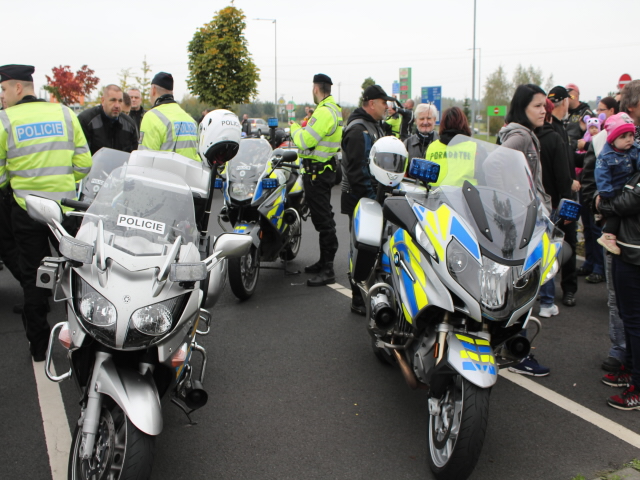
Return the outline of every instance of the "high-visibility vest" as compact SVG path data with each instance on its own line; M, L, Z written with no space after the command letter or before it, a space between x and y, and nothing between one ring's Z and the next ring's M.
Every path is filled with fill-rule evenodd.
M198 151L198 126L191 116L184 111L177 103L160 104L144 114L140 128L139 150L146 150L175 152L197 161L201 161Z
M63 105L39 101L34 101L15 105L0 112L0 188L4 188L10 183L16 201L21 207L26 209L25 199L30 194L36 195L59 201L63 198L76 198L76 182L88 174L92 165L92 160L85 136L76 116L70 109ZM65 211L71 209L64 207Z
M300 157L310 159L315 162L325 163L331 160L339 150L342 138L343 124L341 109L335 102L332 96L329 96L319 103L313 114L304 128L295 122L291 127L291 137L296 146L301 150ZM327 165L325 168L333 168Z
M385 122L391 126L392 134L398 138L399 139L402 122L402 117L398 114L394 115L396 116L391 116L386 119Z
M477 181L475 177L476 143L468 141L457 144L454 146L447 146L438 139L429 145L426 154L426 160L438 163L441 167L438 181L432 184L434 186L442 185L457 186L462 186L465 180L468 180L471 184L476 185Z

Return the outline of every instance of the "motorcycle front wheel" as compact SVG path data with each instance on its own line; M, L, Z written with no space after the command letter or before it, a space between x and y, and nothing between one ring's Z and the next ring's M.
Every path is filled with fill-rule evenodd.
M109 400L110 405L103 408L101 413L94 446L91 456L87 461L81 458L80 447L82 443L82 426L76 426L73 436L69 461L68 476L69 480L146 480L150 478L153 462L155 437L145 434L135 427L116 403Z
M258 249L252 245L250 250L245 256L233 258L228 258L229 282L230 286L235 296L242 300L250 298L254 294L258 279L260 266Z
M282 251L282 259L289 261L295 259L300 250L302 234L301 236L302 223L301 219L297 217L295 222L290 225L290 235L288 243Z
M438 409L435 415L430 414L427 437L429 449L428 454L430 468L438 480L464 480L471 474L479 458L483 444L488 420L490 389L481 389L459 375L454 377L447 387L444 395L438 401Z

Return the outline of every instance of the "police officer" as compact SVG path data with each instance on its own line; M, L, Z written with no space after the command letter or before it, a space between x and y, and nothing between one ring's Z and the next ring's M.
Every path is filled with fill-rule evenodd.
M86 176L92 165L91 155L84 134L74 113L65 106L37 99L34 95L32 74L35 67L23 65L5 65L0 68L0 84L8 109L0 112L0 188L5 189L10 185L13 192L11 211L11 219L18 250L18 261L24 298L22 319L34 361L44 361L50 329L47 321L48 291L36 286L37 270L43 257L50 255L49 241L50 233L48 227L31 219L26 211L25 200L30 193L58 201L66 197L74 197L76 193L76 181Z
M193 118L178 105L173 96L173 77L170 73L160 72L152 80L150 92L150 100L154 107L143 116L140 128L139 149L175 152L197 161L202 161L197 152L198 142L198 134L197 125Z
M335 283L335 274L333 268L334 258L338 248L338 241L331 203L331 188L335 185L336 173L336 163L335 156L339 150L342 137L343 123L341 111L331 94L332 79L324 74L316 74L313 79L313 97L317 107L304 128L291 121L291 139L299 149L304 169L303 179L306 199L315 229L319 232L320 258L315 264L305 267L305 272L317 274L306 281L308 286L320 286Z

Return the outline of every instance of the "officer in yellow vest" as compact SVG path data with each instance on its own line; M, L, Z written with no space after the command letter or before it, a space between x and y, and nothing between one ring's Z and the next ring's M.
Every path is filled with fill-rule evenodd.
M338 241L331 203L331 190L335 183L337 166L335 157L340 148L343 126L342 113L331 94L332 79L324 74L316 74L313 79L313 97L317 107L305 127L291 121L291 139L299 149L304 169L303 180L306 200L315 229L319 232L320 260L312 265L305 267L305 272L317 274L306 281L308 286L320 286L335 283L335 274L333 268L334 258L338 248Z
M198 128L195 120L177 104L173 96L173 77L170 73L160 72L152 80L150 92L150 100L153 105L152 109L145 113L140 126L139 149L175 152L197 161L202 161L197 152L198 140Z
M74 113L66 106L37 99L34 95L32 74L35 67L23 65L5 65L0 68L0 86L8 108L0 112L0 189L12 188L11 220L18 249L18 261L24 298L22 319L34 361L44 361L50 330L47 320L47 290L36 287L37 270L43 257L50 256L49 240L56 244L47 226L32 220L26 212L25 199L30 193L58 201L64 198L74 198L76 194L76 181L86 176L92 165L91 155L82 129Z
M387 102L388 112L388 116L385 122L389 127L391 135L395 136L396 138L400 138L400 134L402 122L402 118L397 111L397 107L394 102Z

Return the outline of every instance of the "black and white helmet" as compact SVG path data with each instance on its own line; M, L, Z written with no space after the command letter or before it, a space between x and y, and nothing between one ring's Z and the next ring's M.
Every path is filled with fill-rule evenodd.
M369 167L372 174L379 183L389 187L395 187L400 183L404 175L407 165L408 154L403 142L393 136L386 136L377 140L371 148L369 159Z
M233 112L222 109L218 109L210 112L205 116L200 125L200 129L199 146L198 151L203 161L207 161L211 165L217 165L224 164L235 156L238 150L241 136L241 126L237 116Z

